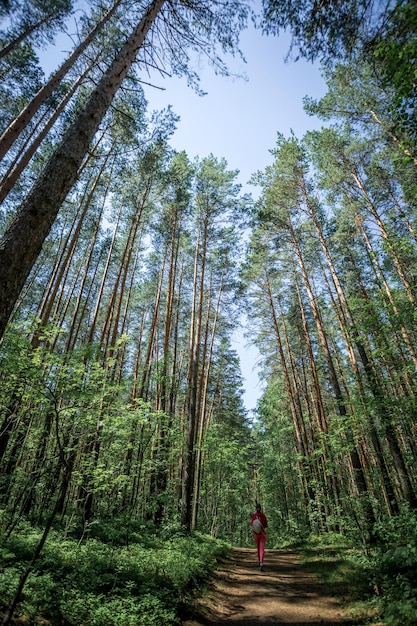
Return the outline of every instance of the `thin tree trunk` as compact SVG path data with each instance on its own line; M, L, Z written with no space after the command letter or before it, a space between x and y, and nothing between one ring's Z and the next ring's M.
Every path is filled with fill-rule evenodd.
M0 139L0 160L5 156L14 142L27 126L41 106L52 93L96 36L100 32L115 13L122 0L118 0L113 6L96 25L82 42L75 49L68 58L39 91L35 96L25 107L4 132Z
M0 50L0 59L4 58L11 52L18 47L20 43L24 41L27 38L33 33L44 25L48 23L53 17L58 17L60 12L52 12L47 15L37 22L25 27L23 31L16 37L10 42L6 45Z
M95 192L107 164L110 154L108 153L102 163L99 171L95 178L86 198L77 221L74 220L74 224L67 241L64 246L63 251L57 267L53 274L53 280L50 284L43 300L42 307L38 314L41 326L46 326L50 319L52 309L56 301L58 290L63 288L64 277L68 270L76 248L84 221L93 200ZM39 344L38 337L34 337L32 344L36 348Z
M369 196L358 174L355 170L351 170L351 174L357 186L364 198L380 230L382 236L387 246L388 250L410 302L415 307L416 303L414 294L409 280L406 274L406 270L395 251L384 224L378 212L376 207Z
M108 326L109 343L110 347L114 349L119 333L119 325L128 274L131 269L131 262L139 228L142 222L145 206L150 192L152 181L148 181L139 206L135 207L135 215L126 240L125 245L115 283L112 289L112 298L109 306L110 312L107 318L109 327Z
M386 399L380 385L375 368L364 349L360 353L370 390L377 403L378 409L377 417L378 423L371 430L375 450L381 461L381 469L383 470L387 488L389 492L391 506L398 511L398 494L395 498L392 482L390 478L391 465L388 461L382 449L380 438L377 433L380 429L380 424L382 424L385 436L394 466L396 480L401 496L405 498L411 506L416 507L416 496L412 487L405 463L391 419L386 409ZM368 300L368 294L360 282L359 287L364 297L365 301Z
M98 270L102 256L100 255L94 268L89 287L84 299L84 305L81 307L82 298L92 264L94 250L97 243L101 220L104 208L104 202L103 202L95 225L94 232L92 236L84 268L84 273L79 288L71 320L65 349L67 352L74 349L78 338L83 320L85 317L92 290L95 283ZM106 197L108 188L103 195Z
M148 335L147 350L144 363L140 385L138 389L138 396L146 400L148 395L149 383L152 367L152 353L154 349L158 321L160 314L160 304L162 292L164 271L166 259L164 255L163 265L159 273L157 288L154 303L151 324Z
M201 485L201 481L203 457L202 447L207 426L209 422L207 412L208 388L210 377L215 338L223 288L223 284L224 274L222 274L220 281L216 306L212 325L208 355L203 354L202 358L203 368L202 366L200 387L201 389L201 402L199 412L201 416L198 431L197 440L194 494L191 527L194 531L197 526L199 506L199 498ZM206 328L205 335L208 339L210 314L210 306L207 307Z
M382 289L385 293L389 303L397 319L401 320L402 318L388 282L385 276L373 247L370 239L364 227L363 222L360 216L356 214L355 217L355 221L358 229L364 240L370 258L371 264L378 279L378 284L380 284ZM406 327L401 323L400 327L401 333L410 355L413 361L415 369L417 370L417 357L412 340ZM397 326L392 323L392 331L396 333ZM411 389L414 389L415 385L413 380L411 380Z
M186 442L182 469L183 473L183 478L182 482L183 488L181 507L181 522L185 529L190 533L192 521L192 506L195 465L195 440L197 429L197 395L199 360L201 332L203 285L205 269L206 231L204 231L202 245L200 241L200 232L197 236L194 257L194 269L192 307L190 330L189 363L187 378L187 399L185 407L186 415ZM198 265L199 257L201 257L201 264L200 281L198 281Z
M303 181L302 187L302 191L306 205L313 223L329 268L339 301L340 305L340 310L344 317L345 323L342 323L338 312L338 308L334 307L337 316L340 322L340 327L346 338L345 328L346 324L358 341L358 335L345 294L322 231L313 206L310 201ZM349 431L348 436L351 446L350 455L350 459L353 471L354 482L358 491L359 495L367 495L368 491L364 471L356 445L353 446L353 439ZM343 417L347 416L347 411L336 373L335 372L336 388L333 384L338 402L339 414ZM365 507L367 529L367 533L374 523L375 519L368 497L366 498ZM357 368L355 355L351 347L350 341L347 341L348 352L354 370L357 374Z
M0 181L0 204L5 200L22 173L40 146L42 142L69 101L83 81L98 57L98 54L90 65L75 82L70 89L62 99L53 113L24 153L24 154L14 161Z
M172 406L173 388L174 382L173 369L176 365L173 357L170 353L170 347L172 343L172 335L174 327L174 303L177 286L178 260L180 247L181 227L182 220L175 206L173 222L171 226L170 254L166 293L165 315L164 323L162 353L161 360L160 381L157 400L157 406L165 415L165 419L161 425L158 444L159 468L154 477L154 493L163 494L167 488L169 465L169 445L166 439L171 429L174 412ZM162 523L163 511L162 501L158 501L154 516L154 522L158 525ZM168 369L171 361L171 371Z
M312 452L307 433L299 394L297 391L298 386L295 380L296 375L291 353L288 349L288 340L287 331L282 310L279 303L279 311L282 322L285 341L285 345L281 338L281 334L271 288L269 277L265 271L265 283L269 307L271 313L275 337L277 343L280 356L280 361L283 371L296 439L296 446L298 455L302 458L298 473L302 478L301 482L306 502L311 502L316 499L311 480L311 469L309 465L309 457ZM287 364L284 348L286 344L289 357L289 364Z

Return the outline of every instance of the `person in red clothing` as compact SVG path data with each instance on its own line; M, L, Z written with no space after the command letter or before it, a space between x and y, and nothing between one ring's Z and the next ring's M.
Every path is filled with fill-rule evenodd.
M252 516L250 524L252 527L254 534L254 539L257 546L257 550L259 565L260 570L263 571L263 566L264 554L266 539L266 529L268 525L266 516L262 511L261 505L257 502L256 508L256 512Z

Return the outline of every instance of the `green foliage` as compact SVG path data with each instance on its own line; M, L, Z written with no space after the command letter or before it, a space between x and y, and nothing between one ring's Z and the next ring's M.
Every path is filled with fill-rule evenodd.
M350 597L352 613L362 620L377 618L379 623L395 626L414 626L417 612L417 515L406 507L398 516L384 518L375 525L374 529L376 541L367 554L359 550L347 541L345 537L329 534L318 537L310 536L308 542L301 550L303 559L311 570L323 580L334 583L338 582L342 591Z
M268 513L268 521L269 539L276 545L284 545L289 537L291 541L302 542L308 535L308 529L306 504L299 486L297 476L297 465L299 461L295 453L293 441L293 426L286 420L286 398L283 394L281 382L277 379L269 383L259 404L258 415L259 423L255 425L255 436L257 455L260 469L259 488L264 495L263 504Z
M133 596L123 597L114 597L102 594L101 595L87 594L81 598L74 591L65 594L62 604L62 615L68 624L83 624L87 626L155 626L175 624L179 623L174 610L167 608L161 600L151 594L146 593L136 600Z
M375 584L380 591L380 606L385 623L395 626L414 626L417 613L417 517L415 512L406 507L398 516L387 519L377 524L375 530L381 542L380 546L375 550L372 560Z
M352 623L365 624L372 623L375 617L379 617L379 612L374 603L374 597L369 559L342 535L335 533L327 533L320 536L309 535L307 542L298 551L305 566L321 580L330 585L337 595L342 598L347 611L352 618Z
M396 8L392 12L386 29L383 33L375 48L374 54L381 63L381 71L385 86L391 86L394 90L392 113L396 122L404 129L411 138L415 147L417 138L415 129L416 91L415 87L417 75L416 63L417 59L417 10L415 2L409 1L407 2L397 2Z
M199 528L208 533L237 545L244 545L251 539L249 531L248 517L252 507L251 480L253 457L253 442L247 424L238 421L239 411L234 415L228 416L228 423L213 424L208 428L203 449L206 455L205 460L204 475L201 487L200 519Z
M292 47L296 47L300 55L310 60L319 58L329 63L340 57L353 51L364 41L368 40L379 26L384 14L384 8L389 4L388 0L384 2L357 0L343 0L322 2L318 3L314 0L290 0L285 3L278 0L264 0L263 5L263 26L266 32L277 34L287 28L291 33L292 39Z
M76 539L64 538L56 531L52 533L27 582L19 608L20 615L32 620L47 619L53 622L76 626L122 626L169 625L178 624L181 602L187 593L209 576L215 567L218 557L225 554L228 548L225 544L203 535L196 535L192 537L179 536L169 539L164 539L142 527L142 534L128 545L116 545L95 539L80 544ZM0 555L1 570L0 581L0 609L5 609L13 596L20 574L27 565L41 532L22 525L3 546ZM121 520L116 518L113 522L115 528L121 526Z

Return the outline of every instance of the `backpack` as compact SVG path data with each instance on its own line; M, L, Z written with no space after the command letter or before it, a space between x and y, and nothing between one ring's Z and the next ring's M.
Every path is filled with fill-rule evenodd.
M262 530L263 529L262 524L259 518L257 518L253 521L252 526L253 530L256 534L260 534Z

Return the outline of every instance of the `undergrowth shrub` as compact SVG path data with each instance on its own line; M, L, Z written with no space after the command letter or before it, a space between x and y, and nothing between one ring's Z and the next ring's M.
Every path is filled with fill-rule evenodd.
M220 556L226 554L229 546L210 537L197 534L189 538L180 532L168 539L166 531L160 535L147 529L133 529L127 546L122 532L103 531L102 537L110 538L110 544L95 536L80 544L76 538L65 538L57 531L52 531L26 583L16 615L26 622L37 623L42 619L68 626L171 626L179 623L179 614L182 603L190 591L202 581L210 576ZM20 576L29 563L42 531L21 526L0 549L0 610L5 610L13 597Z
M417 622L417 517L414 511L405 507L398 515L385 518L373 526L375 541L366 552L339 536L329 533L321 537L309 536L309 542L302 548L302 552L311 569L324 580L333 584L338 579L343 581L351 598L356 604L353 611L358 611L361 619L360 623L372 623L376 619L378 623L390 626L416 626Z
M394 626L416 626L417 620L417 516L412 510L405 508L399 515L386 519L375 527L380 544L373 553L373 568L375 585L379 592L379 602L384 623Z
M170 607L154 595L146 593L137 598L133 595L119 596L114 594L107 595L101 594L97 595L89 593L81 597L73 590L64 595L61 604L61 612L66 624L82 624L86 626L158 626L165 624L169 626L178 623L175 607Z

